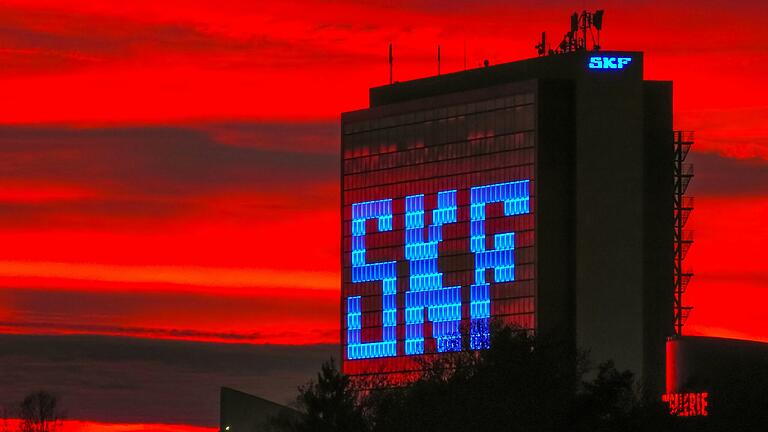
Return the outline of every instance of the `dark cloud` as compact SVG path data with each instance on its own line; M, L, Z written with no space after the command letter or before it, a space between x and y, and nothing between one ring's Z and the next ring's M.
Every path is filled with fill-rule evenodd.
M312 153L330 153L337 154L340 150L340 132L339 125L334 122L314 122L292 123L260 122L240 123L214 123L201 126L201 130L208 134L219 143L237 146L243 146L296 152L305 151Z
M338 313L338 292L333 292L293 289L288 293L275 289L245 290L239 295L228 292L220 293L213 289L206 292L163 291L150 285L151 290L113 291L108 289L89 291L67 290L4 288L0 294L0 303L14 311L9 321L0 321L0 329L14 333L84 333L182 339L257 342L281 341L294 343L309 340L321 341L336 340L339 330L334 324ZM332 324L320 327L317 322ZM172 317L173 327L167 324ZM149 323L137 326L136 322Z
M35 172L35 179L99 186L112 186L125 192L141 192L161 194L184 194L210 190L219 187L237 187L256 190L266 184L275 186L334 178L338 165L338 158L333 146L322 142L335 136L332 132L338 125L295 124L246 125L220 125L215 129L220 133L230 128L235 132L230 136L243 137L239 145L224 145L203 128L165 127L98 128L38 127L0 127L0 178L7 180L26 179ZM320 151L298 151L307 141L320 140L325 148ZM266 148L257 147L258 139L273 141L281 140ZM244 130L248 131L245 135L236 133Z
M188 329L170 329L130 326L98 325L91 324L36 322L32 323L14 322L6 322L0 321L0 328L6 330L16 330L26 333L47 334L51 332L56 333L65 333L111 335L141 335L139 337L166 339L216 340L226 342L252 343L256 341L267 339L283 339L301 337L305 338L306 334L295 332L217 332ZM319 339L331 339L339 333L335 330L315 331L313 335Z
M235 40L207 35L194 27L177 24L157 24L153 25L107 17L90 17L44 11L27 11L21 18L19 11L6 11L0 25L0 37L4 42L7 66L5 72L58 72L78 66L95 66L106 60L124 59L139 53L151 54L155 51L174 52L201 52L228 48L235 49L243 45Z
M312 378L322 361L338 354L338 347L333 345L292 346L217 344L90 336L32 336L0 335L0 400L0 404L14 403L30 391L45 389L59 394L71 418L110 422L155 422L215 426L218 420L218 391L220 386L229 386L273 400L285 403L295 396L296 386Z
M328 191L321 187L338 179L338 126L334 123L228 123L182 127L176 126L101 128L0 126L0 183L69 186L95 192L95 197L75 200L43 202L0 202L5 225L44 223L55 225L89 224L93 227L119 219L128 220L146 218L161 219L192 211L215 194L241 195L243 212L254 206L272 209L321 206L329 202ZM253 202L247 202L248 195L258 198Z
M122 199L116 197L111 199L88 199L69 201L34 203L4 203L0 201L0 218L4 229L33 226L54 227L78 227L107 230L114 226L116 221L120 221L120 227L125 228L135 227L140 228L153 224L157 227L175 223L173 218L194 212L196 207L191 203L178 200L156 200L137 197L127 197Z
M39 73L45 74L66 72L77 68L98 67L108 62L121 62L129 64L134 58L152 59L165 58L166 62L184 55L198 55L202 53L216 53L242 50L249 47L248 42L208 32L190 23L152 23L106 15L74 13L69 12L18 7L0 7L0 38L3 42L3 75Z
M689 190L690 195L711 196L755 196L768 194L768 161L756 158L744 159L735 159L712 153L691 152L686 161L694 164L695 175Z
M209 17L181 20L148 20L132 17L120 10L103 13L79 13L29 7L0 7L0 38L3 42L2 56L4 67L0 73L4 75L48 74L102 66L110 63L130 66L139 61L167 64L193 62L202 57L208 59L207 65L212 68L299 66L325 62L332 58L349 62L371 59L369 56L346 52L344 44L324 45L316 38L303 34L277 36L271 33L272 27L254 26L236 36L226 31L226 24L210 25ZM232 14L238 11L227 11Z

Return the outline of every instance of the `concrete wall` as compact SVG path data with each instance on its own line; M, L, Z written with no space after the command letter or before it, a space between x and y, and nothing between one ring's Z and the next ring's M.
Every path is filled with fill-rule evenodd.
M584 68L579 71L576 89L576 147L575 151L576 193L576 272L575 303L577 346L590 350L592 360L597 363L612 359L618 368L641 373L643 357L643 192L644 168L642 56L635 55L630 68L623 70L591 70Z
M574 236L576 223L575 210L575 168L574 161L575 139L574 108L574 85L572 81L540 81L538 93L536 184L537 209L536 213L537 295L536 304L537 330L540 334L568 341L575 348L574 290L575 278Z
M644 86L644 126L645 132L644 163L645 167L643 229L644 300L643 304L645 320L644 331L644 353L643 366L647 396L652 397L664 391L664 373L665 369L664 354L666 339L673 335L673 269L674 249L672 229L674 223L673 214L673 173L671 160L673 152L672 131L672 82L651 82L645 81Z

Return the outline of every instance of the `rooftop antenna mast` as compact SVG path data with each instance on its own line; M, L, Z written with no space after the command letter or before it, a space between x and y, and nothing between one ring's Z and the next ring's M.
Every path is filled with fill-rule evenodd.
M389 63L389 84L391 85L393 82L393 47L391 42L389 45L389 55L388 59Z
M437 50L437 75L439 76L441 73L441 48L439 44L438 43Z
M585 10L580 13L574 12L570 18L570 29L564 36L562 40L554 50L548 48L546 41L546 34L542 31L541 41L535 47L539 56L559 54L580 51L598 51L601 49L600 40L600 33L602 29L603 23L604 10L598 10L594 12L589 12Z
M537 49L538 56L543 56L547 54L548 48L546 40L546 32L542 32L541 35L541 42L534 47Z
M466 37L464 38L463 55L463 65L465 71L467 68L467 48Z

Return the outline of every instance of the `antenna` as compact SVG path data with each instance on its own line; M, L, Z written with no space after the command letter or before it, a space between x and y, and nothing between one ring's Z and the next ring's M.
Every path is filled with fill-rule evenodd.
M541 39L540 43L535 46L536 49L539 56L543 56L546 55L547 50L546 41L546 32L542 32L541 35Z
M579 18L580 18L578 13L574 12L571 17L570 32L574 33L578 30L579 26Z
M464 66L464 70L468 69L467 68L467 49L466 36L464 39L463 56Z
M390 71L389 78L389 84L391 85L393 82L393 46L391 42L389 45L389 67Z
M592 17L592 23L594 27L597 31L597 39L596 43L593 38L593 46L595 51L600 51L600 32L602 29L604 10L597 10Z
M546 37L544 32L542 32L541 42L535 46L538 55L540 56L588 50L589 41L591 38L591 50L598 51L601 49L600 40L600 35L603 25L604 10L597 10L593 13L584 10L580 13L574 12L570 17L570 30L564 35L562 40L554 50L548 49L546 45ZM596 30L597 36L594 35L593 29ZM588 32L590 36L588 39Z
M441 48L439 44L438 43L437 50L437 75L439 76L441 73L440 67L441 65Z

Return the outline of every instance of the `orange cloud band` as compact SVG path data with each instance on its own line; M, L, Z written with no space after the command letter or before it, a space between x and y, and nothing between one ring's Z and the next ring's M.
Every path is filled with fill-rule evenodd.
M293 288L327 290L334 290L339 288L339 274L330 272L317 272L244 268L170 266L136 266L81 263L51 262L0 261L0 277L33 277L143 283L168 283L212 287L225 287L246 288L264 286L279 288Z

